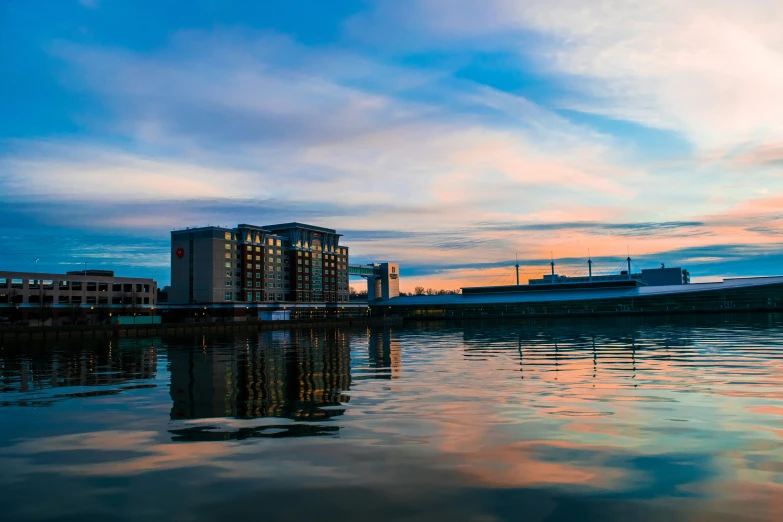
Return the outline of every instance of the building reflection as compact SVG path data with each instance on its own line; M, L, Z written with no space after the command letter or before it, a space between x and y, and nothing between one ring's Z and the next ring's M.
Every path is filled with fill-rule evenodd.
M647 327L630 323L606 321L592 324L580 320L571 322L536 323L532 321L514 329L506 327L468 326L463 331L464 353L466 357L485 359L510 356L518 359L523 378L525 372L559 372L575 370L584 371L589 370L595 378L603 370L635 378L639 370L660 366L661 360L673 359L684 360L698 356L688 325L655 328L654 338Z
M401 377L401 349L399 336L393 335L392 328L379 328L369 330L368 343L368 360L369 364L375 371L372 376L377 379L397 379Z
M60 344L56 346L44 346L5 348L0 359L0 391L4 392L2 405L40 405L72 397L111 395L129 388L128 384L146 385L141 382L156 378L158 354L153 340L122 339L118 340L89 342L81 341L77 344ZM89 388L69 393L64 389L70 387Z
M244 346L176 348L169 350L170 392L173 403L170 416L175 420L226 417L242 418L279 417L300 420L321 420L344 413L341 404L349 400L343 392L350 390L350 337L340 330L323 331L303 330L260 332L257 340Z

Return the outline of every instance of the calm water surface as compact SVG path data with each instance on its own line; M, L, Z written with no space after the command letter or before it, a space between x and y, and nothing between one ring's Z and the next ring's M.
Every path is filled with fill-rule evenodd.
M530 323L303 331L180 340L139 339L1 347L0 355L0 520L174 520L506 521L783 520L783 320L775 315L681 320Z

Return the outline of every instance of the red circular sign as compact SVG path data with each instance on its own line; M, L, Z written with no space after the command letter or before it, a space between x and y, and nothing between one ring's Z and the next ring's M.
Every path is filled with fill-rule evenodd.
M179 248L176 250L176 254L177 258L181 259L183 258L185 253L183 248Z

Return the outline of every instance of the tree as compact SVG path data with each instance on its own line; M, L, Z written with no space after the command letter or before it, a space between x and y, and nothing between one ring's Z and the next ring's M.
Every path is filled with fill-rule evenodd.
M424 287L418 286L417 285L414 289L414 295L419 296L423 295L425 294L425 290Z

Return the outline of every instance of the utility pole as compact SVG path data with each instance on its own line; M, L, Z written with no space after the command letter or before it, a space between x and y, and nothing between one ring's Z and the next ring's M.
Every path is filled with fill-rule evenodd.
M517 253L516 260L516 266L515 264L516 272L516 285L518 286L520 285L519 272L518 254Z
M589 277L589 281L592 282L592 265L593 263L591 259L591 255L589 249L588 251L588 259Z

